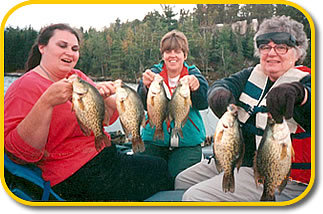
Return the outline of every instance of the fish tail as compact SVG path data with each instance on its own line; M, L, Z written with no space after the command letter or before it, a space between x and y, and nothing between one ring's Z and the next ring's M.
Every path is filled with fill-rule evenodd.
M111 141L105 134L101 134L101 135L95 137L95 146L97 151L101 151L99 150L103 147L107 147L111 146Z
M224 192L229 192L233 193L235 190L235 182L233 173L224 173L222 183L222 188Z
M182 129L180 128L178 128L174 127L172 131L171 135L176 136L177 134L182 138L184 138L183 135Z
M142 140L140 136L140 135L136 137L132 137L132 149L134 153L140 152L144 152L145 150L144 142Z
M264 184L263 194L262 195L260 201L275 201L275 197L274 190L272 191L270 191L270 187L269 189L268 185Z
M179 146L179 142L178 131L180 129L175 128L173 129L172 129L171 133L170 146L173 147L177 147Z
M162 128L160 129L158 129L156 128L153 139L155 140L158 139L163 141L164 139L164 133Z

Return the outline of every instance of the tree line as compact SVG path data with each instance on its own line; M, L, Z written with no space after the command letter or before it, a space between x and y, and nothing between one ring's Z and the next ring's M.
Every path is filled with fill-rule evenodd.
M305 16L297 9L287 5L261 4L248 4L244 5L234 4L197 4L193 11L181 9L176 15L171 5L161 5L163 12L153 11L149 12L141 21L137 19L133 21L121 22L119 18L102 30L92 28L85 30L81 26L79 30L83 36L81 45L79 62L76 67L92 77L102 79L114 79L119 78L129 81L136 81L144 70L159 62L161 58L159 44L163 35L174 29L181 31L187 36L189 44L189 55L187 60L189 64L195 64L208 79L212 80L224 77L250 66L257 64L260 60L253 56L254 51L253 42L255 31L250 26L254 19L260 24L265 18L269 18L275 15L286 15L302 23L309 39L311 34L310 26ZM23 72L28 53L38 34L31 26L23 28L8 26L4 32L5 72ZM231 26L239 21L244 21L249 26L243 34L240 33ZM309 67L311 54L309 45L307 58L303 64Z

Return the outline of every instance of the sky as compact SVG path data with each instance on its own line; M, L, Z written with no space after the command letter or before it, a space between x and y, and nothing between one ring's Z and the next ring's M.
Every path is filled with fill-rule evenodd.
M311 213L314 214L322 212L323 186L322 180L323 176L322 172L323 158L322 159L323 149L321 135L323 132L322 126L323 114L319 112L322 106L322 88L323 76L320 70L323 60L322 47L323 14L320 0L289 0L304 8L314 20L316 35L316 72L316 98L317 102L316 107L316 141L315 145L316 157L316 166L315 183L310 192L303 200L294 205L285 207L272 207L269 203L268 207L210 207L206 209L202 207L174 207L165 207L150 208L126 207L106 208L102 207L97 209L92 207L56 208L45 208L43 209L24 206L18 203L8 196L5 190L0 185L0 206L3 212L35 214L40 213L55 213L59 212L60 214L103 213L127 212L145 214L151 213L158 214L167 212L169 213L184 214L202 212L208 212L212 213L217 212L229 214L244 213L251 214L256 213L267 214L286 214L290 213L297 214ZM19 25L21 27L30 25L35 29L51 23L63 22L67 22L76 27L81 26L94 26L99 28L106 25L106 23L113 22L118 16L123 22L128 18L130 22L132 18L130 13L135 13L137 19L142 19L147 12L154 10L147 5L137 8L134 6L127 7L123 5L121 9L112 9L111 5L102 5L99 7L95 7L88 5L84 8L80 5L74 5L57 8L48 7L48 5L38 8L33 5L29 5L14 11L5 24ZM0 0L0 19L2 24L4 24L3 20L6 14L11 8L26 0ZM154 5L157 10L161 9L159 5ZM222 0L221 3L229 3L231 2ZM126 15L125 19L120 16ZM218 1L214 0L215 4ZM1 142L0 146L4 144ZM3 164L1 160L0 164Z
M105 27L109 27L111 22L113 24L118 17L122 21L120 22L132 21L136 19L142 20L148 13L155 10L162 13L162 8L160 4L115 4L87 5L59 4L55 5L37 4L23 6L11 14L5 25L14 27L18 26L22 28L27 27L30 25L36 30L38 30L44 26L55 23L67 23L74 27L78 28L82 26L85 30L91 27L101 30ZM175 13L179 14L181 8L192 11L195 6L194 4L178 4L176 5L170 5Z

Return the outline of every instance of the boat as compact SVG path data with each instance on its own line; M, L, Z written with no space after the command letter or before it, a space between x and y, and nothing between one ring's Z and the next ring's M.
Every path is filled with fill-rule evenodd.
M62 198L53 191L50 186L50 183L43 180L41 176L41 170L36 166L31 164L27 165L21 165L17 164L10 160L6 154L4 154L4 175L6 183L10 191L19 198L28 201L64 201L64 199ZM171 190L169 191L162 191L158 192L145 200L145 202L180 202L184 193L184 190ZM129 155L133 154L132 150L132 146L131 142L126 142L124 133L119 130L114 132L110 132L111 138L111 142L115 144L119 152L125 153ZM207 158L213 155L211 145L211 139L209 136L203 144L202 142L202 148L203 158Z

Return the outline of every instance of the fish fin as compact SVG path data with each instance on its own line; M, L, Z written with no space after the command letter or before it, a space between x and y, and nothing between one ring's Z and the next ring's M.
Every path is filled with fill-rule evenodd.
M80 110L85 111L85 106L83 101L80 97L77 101L78 101Z
M287 184L288 179L289 181L290 172L291 174L291 169L290 169L286 176L284 178L280 185L278 187L279 194L281 194L282 190L284 189Z
M226 173L226 171L223 175L222 185L222 189L225 193L228 192L234 193L235 189L235 183L233 171L230 173Z
M120 102L120 106L121 112L125 112L126 110L126 108L123 100L121 101Z
M215 131L213 137L214 148L215 150L215 143L214 143L216 139L217 133Z
M221 165L216 156L216 152L215 154L216 150L216 144L214 140L213 145L213 152L215 163L216 168L219 173L223 171L222 165ZM215 139L215 134L214 137L213 139Z
M215 154L214 153L215 165L217 170L220 174L223 170L223 169L220 163L217 159Z
M257 188L259 183L258 182L259 173L257 167L257 152L256 150L254 155L253 162L253 166L254 174L254 178L256 185Z
M184 127L186 123L189 118L189 113L187 113L186 117L184 119L181 124L181 128L183 128ZM191 120L191 119L190 118L190 120Z
M265 189L261 197L260 201L277 201L275 199L275 195L273 194L274 195L270 195L270 194L265 192Z
M291 154L292 160L293 161L295 161L295 152L292 146L291 147L291 152L292 156Z
M256 187L260 186L258 185L260 184L264 184L265 181L265 177L264 176L260 176L259 173L257 177L255 177Z
M244 142L240 142L242 143L241 148L240 155L237 161L236 166L238 172L240 168L240 167L242 164L245 152L245 146Z
M142 112L142 116L140 120L141 121L140 124L143 128L145 128L147 123L145 118L145 114L146 113Z
M281 146L282 146L281 155L280 156L280 160L283 160L287 155L287 146L284 142Z
M134 153L140 152L144 152L145 151L145 147L144 143L141 138L140 135L137 137L132 137L132 149Z
M104 124L108 125L110 121L109 113L106 107L104 113L104 117L103 124Z
M217 142L221 141L224 131L225 130L221 130L216 137L217 138L213 138L216 139Z
M162 140L163 142L164 138L164 134L162 126L161 129L158 129L156 128L153 139L154 139L154 141L157 139Z
M166 114L166 120L165 118L166 123L170 123L173 119L170 111L168 110Z
M181 138L184 138L183 133L181 128L177 130L177 132Z
M77 118L77 121L79 125L81 130L85 136L90 136L91 134L91 130L84 125L78 118L79 117L75 117Z
M275 201L275 191L271 189L269 189L269 184L265 183L264 183L263 193L261 197L260 201Z
M172 147L178 147L179 143L178 130L179 129L175 129L175 128L171 130L171 134L170 145Z
M151 99L151 105L154 106L154 96L152 96Z
M129 133L129 131L123 123L121 119L120 121L121 127L122 127L125 133L125 136L128 137Z
M189 105L191 108L192 104L191 99L190 100L187 96L184 100L184 106Z
M74 112L75 111L74 107L74 103L72 101L71 108L71 112Z
M151 128L154 128L156 126L154 125L152 120L149 118L153 118L151 117L149 112L147 112L148 116L148 118L146 124L150 123L149 124Z
M100 151L100 149L106 147L110 147L111 145L111 141L105 134L101 134L103 135L100 135L96 137L95 138L95 147L97 151Z

